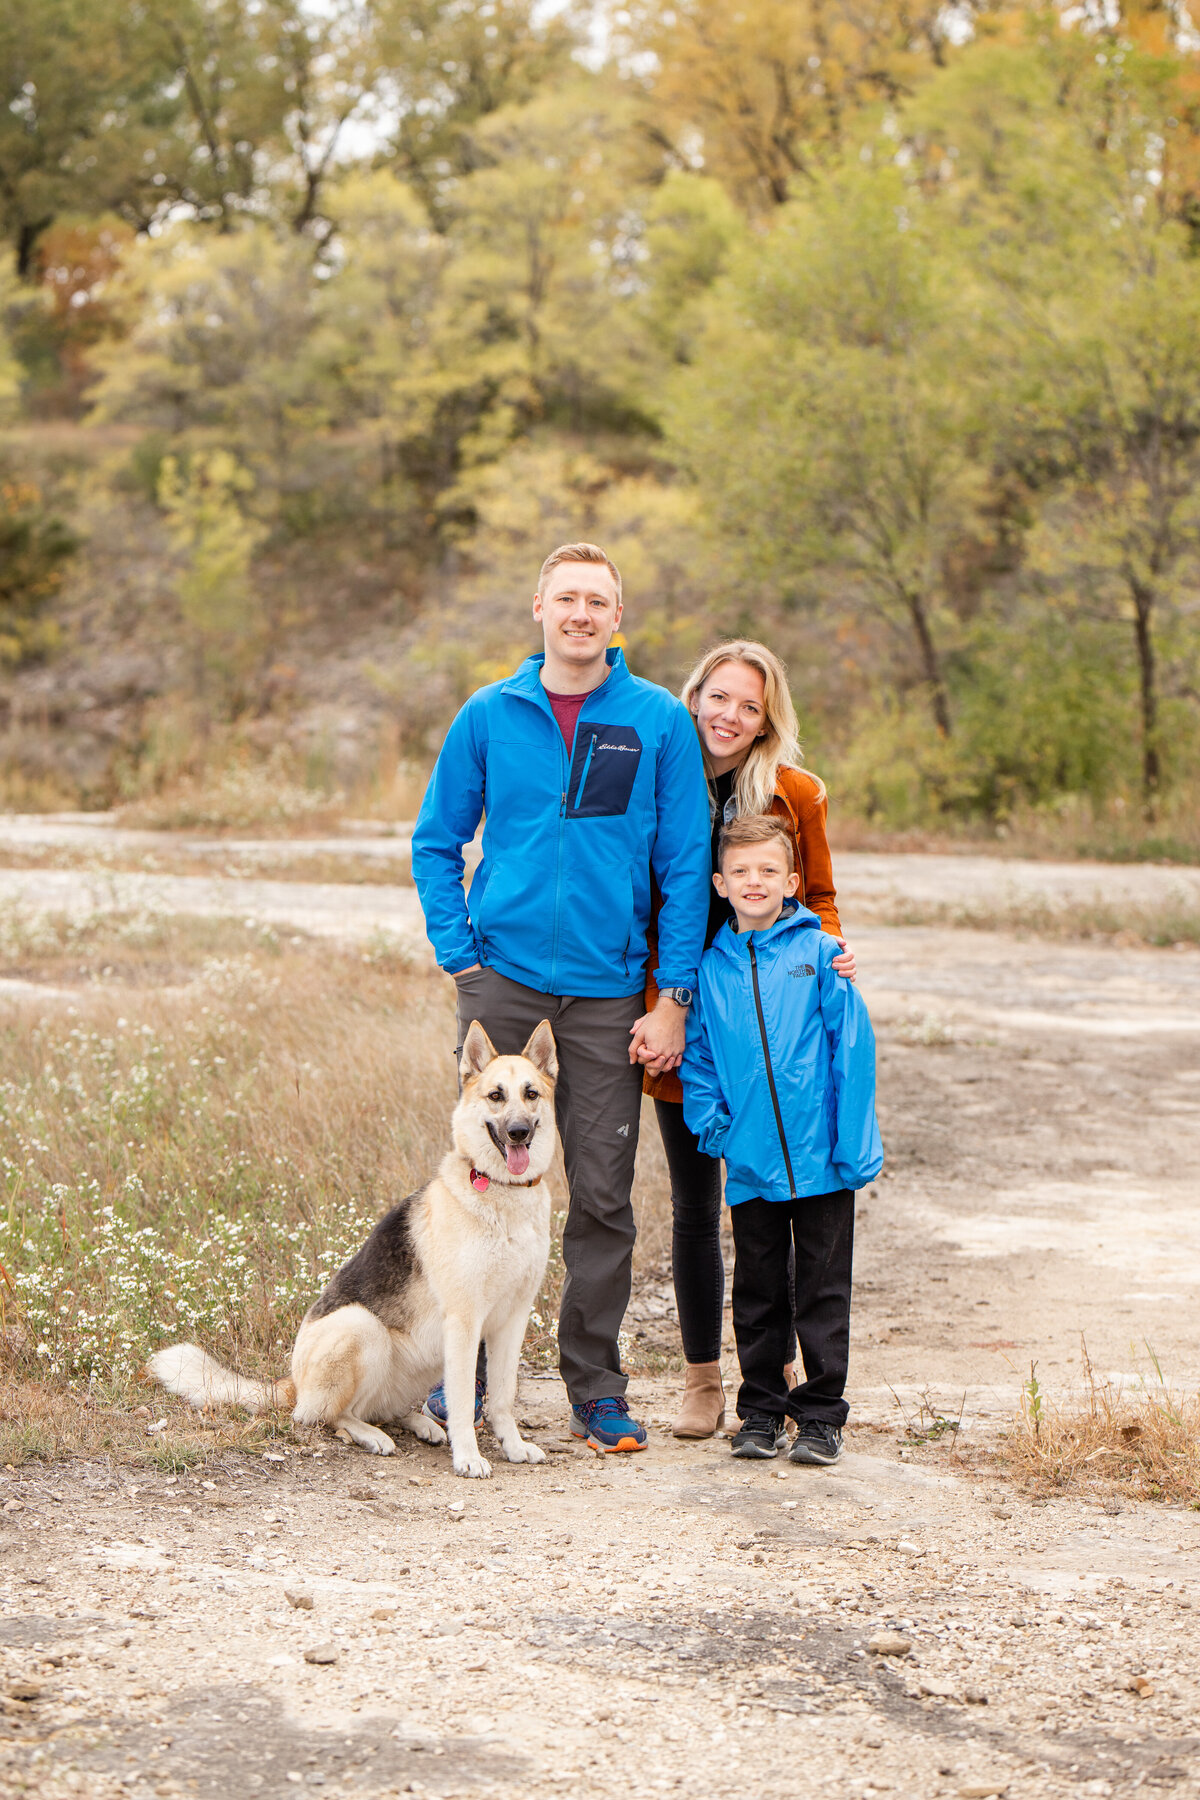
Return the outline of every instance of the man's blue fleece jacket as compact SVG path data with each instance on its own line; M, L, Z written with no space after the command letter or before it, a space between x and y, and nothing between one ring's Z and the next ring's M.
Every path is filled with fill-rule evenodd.
M629 997L644 986L652 874L661 893L656 978L660 987L694 987L707 923L711 849L708 793L696 731L684 706L663 688L631 675L619 650L609 650L609 676L584 699L569 753L540 681L543 656L529 657L509 679L482 688L463 706L448 732L424 798L413 836L412 872L438 962L452 974L481 962L517 982L552 996ZM483 856L464 898L462 852L484 815Z

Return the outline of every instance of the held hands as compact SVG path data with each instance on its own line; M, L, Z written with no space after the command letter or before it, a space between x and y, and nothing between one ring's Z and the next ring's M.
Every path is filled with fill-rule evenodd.
M686 1010L664 995L660 997L653 1011L640 1017L631 1029L630 1064L640 1063L653 1074L661 1074L678 1067L682 1060L686 1030Z
M841 953L834 957L831 965L835 973L852 982L856 980L856 960L854 951L850 948L845 939L840 937L835 940L841 945Z

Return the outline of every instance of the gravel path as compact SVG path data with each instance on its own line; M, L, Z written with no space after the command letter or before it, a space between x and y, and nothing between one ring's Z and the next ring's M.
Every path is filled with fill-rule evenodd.
M1192 1513L1016 1499L1002 1484L906 1463L879 1437L828 1472L732 1462L725 1443L679 1446L662 1433L667 1395L656 1383L636 1384L638 1406L660 1429L648 1454L598 1462L568 1440L557 1381L527 1379L523 1409L550 1458L540 1469L500 1467L491 1484L456 1482L442 1456L409 1441L385 1464L333 1445L174 1479L86 1465L10 1474L2 1484L0 1653L0 1791L43 1796L288 1795L310 1790L364 1795L637 1796L1095 1795L1196 1790L1199 1517Z
M186 914L207 917L243 918L264 924L348 941L366 941L384 934L421 956L429 953L416 892L410 888L332 883L312 883L251 878L54 869L0 869L0 903L27 912L55 912L80 920L102 912Z
M1152 909L1179 902L1194 908L1200 901L1200 867L1037 861L984 856L839 852L836 859L839 890L872 916L886 916L887 909L916 906L985 907L999 911L1031 904L1051 907L1131 904ZM379 827L366 820L336 836L257 839L120 827L110 814L10 815L0 818L0 850L56 849L114 856L151 854L274 859L313 856L407 861L411 846L411 822Z

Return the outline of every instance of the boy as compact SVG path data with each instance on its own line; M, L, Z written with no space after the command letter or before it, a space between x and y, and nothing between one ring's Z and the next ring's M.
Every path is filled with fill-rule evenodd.
M874 1109L874 1037L864 1002L853 985L833 972L839 941L823 932L819 918L793 900L798 884L790 840L774 817L754 815L735 819L721 831L715 888L734 908L737 929L725 924L702 960L681 1072L686 1122L708 1155L724 1157L736 1255L732 1309L742 1380L737 1407L742 1424L731 1445L735 1456L772 1459L785 1444L784 1414L798 1422L791 1462L830 1464L840 1455L848 1362L854 1191L878 1176L884 1158ZM795 1242L795 1323L806 1379L788 1393L783 1376L792 1315L788 1261Z

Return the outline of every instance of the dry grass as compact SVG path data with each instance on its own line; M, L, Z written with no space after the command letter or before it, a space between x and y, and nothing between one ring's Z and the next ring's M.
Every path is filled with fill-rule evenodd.
M333 827L342 810L343 796L298 782L285 767L273 763L234 761L216 770L182 776L163 789L134 799L119 810L122 825L158 830L189 829L217 829L292 832L298 828Z
M146 1350L176 1335L195 1336L238 1367L281 1367L306 1304L387 1204L420 1184L440 1156L454 1091L453 1032L444 983L389 959L373 960L213 921L106 919L68 943L47 923L8 965L71 986L42 1003L12 1002L0 1018L0 1309L9 1378L85 1387L92 1403L129 1409Z
M1164 906L1067 902L1057 905L1043 901L929 903L911 900L859 901L854 904L855 922L944 929L968 929L1063 941L1099 941L1111 946L1192 947L1200 944L1200 908L1182 892Z
M162 845L147 850L118 841L94 845L29 847L0 846L0 869L71 869L92 876L131 873L379 886L413 886L408 847L380 855L357 850L351 842L344 851L335 848L307 850L291 847L286 839L271 845L243 846L233 839L214 847L199 847L185 839L174 841L165 833Z
M979 819L899 828L857 817L835 796L829 821L833 849L892 853L985 854L999 858L1028 858L1053 861L1086 860L1120 863L1148 862L1193 865L1200 863L1200 819L1193 794L1185 790L1170 799L1158 821L1145 822L1136 801L1119 797L1099 807L1068 799L1042 810L1024 808L1002 821Z
M1088 1389L1086 1405L1066 1411L1053 1406L1042 1388L1033 1365L1023 1388L1020 1418L1004 1440L1003 1457L1013 1472L1041 1492L1106 1492L1131 1498L1184 1502L1200 1510L1200 1394L1176 1395L1168 1388L1154 1353L1146 1346L1154 1376L1127 1391L1096 1374L1084 1343L1083 1356Z
M273 1435L292 1436L288 1419L198 1421L139 1376L147 1351L180 1336L193 1337L239 1369L282 1372L300 1318L327 1277L388 1205L426 1180L443 1153L455 1093L453 991L445 978L387 952L371 956L234 922L161 916L23 919L11 912L0 921L1 972L36 983L35 991L0 1001L0 1462L100 1451L175 1468L233 1447L262 1449ZM650 1115L635 1201L644 1227L638 1263L661 1264L670 1239L661 1151ZM553 1365L561 1260L555 1246L525 1348L532 1361ZM560 1165L554 1190L566 1203Z
M156 830L191 829L259 832L282 836L307 830L332 828L340 818L382 823L415 818L429 776L429 768L400 758L389 741L382 744L373 769L358 772L345 793L333 776L331 756L313 755L305 761L280 741L265 755L235 732L212 734L197 730L174 747L168 764L157 770L148 764L139 774L144 785L119 809L122 824Z
M284 1414L255 1419L239 1413L200 1418L180 1402L145 1384L120 1400L102 1398L81 1385L26 1376L11 1361L0 1369L0 1465L15 1467L26 1462L104 1455L121 1462L177 1473L229 1452L268 1454L276 1444L305 1441Z

